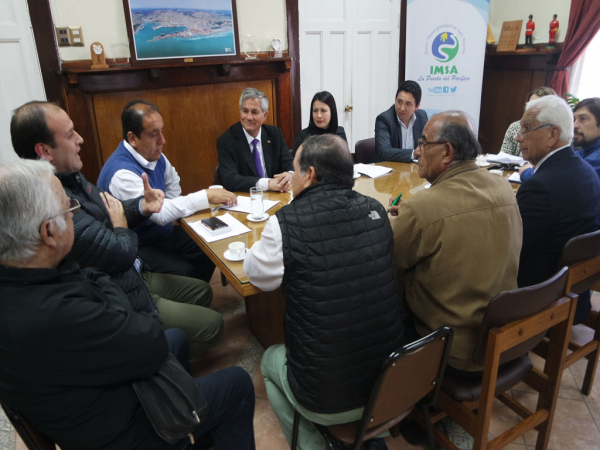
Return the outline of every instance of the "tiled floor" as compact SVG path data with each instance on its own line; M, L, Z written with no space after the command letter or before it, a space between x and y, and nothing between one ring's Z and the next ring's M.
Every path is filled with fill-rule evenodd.
M201 376L234 365L244 367L253 378L256 393L255 428L256 446L258 450L283 450L289 448L268 401L263 378L260 371L260 362L264 349L250 333L243 298L229 285L222 288L219 275L217 271L211 282L214 292L213 307L224 315L225 329L224 335L220 343L197 360L191 362L194 376ZM585 369L584 362L580 361L564 372L549 446L549 450L600 450L600 370L596 375L593 391L589 396L584 396L579 392ZM498 435L518 421L517 415L497 400L494 405L493 417L490 432L492 436ZM26 448L0 412L0 450L22 450ZM519 384L512 391L513 395L531 408L535 406L537 394L523 384ZM460 449L470 449L473 441L463 431L451 424L447 424L452 439ZM533 431L504 448L508 450L525 450L535 448L535 439L537 432ZM409 445L400 437L394 440L390 437L386 440L390 450L410 449L421 448ZM600 297L596 292L593 298L595 309L600 308ZM578 327L577 331L585 339L585 333ZM536 366L540 364L541 359L534 359Z

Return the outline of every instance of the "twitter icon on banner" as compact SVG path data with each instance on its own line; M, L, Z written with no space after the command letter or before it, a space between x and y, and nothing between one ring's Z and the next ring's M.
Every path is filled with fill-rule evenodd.
M455 93L457 90L457 86L450 88L451 93Z

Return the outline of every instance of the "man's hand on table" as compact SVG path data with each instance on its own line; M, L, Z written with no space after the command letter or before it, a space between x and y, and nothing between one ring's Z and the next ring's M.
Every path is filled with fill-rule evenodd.
M291 182L292 174L288 172L284 172L274 176L274 178L269 180L269 190L277 191L282 192L287 192L291 187Z
M389 199L389 203L388 210L391 216L398 216L398 212L400 208L403 201L403 199L400 199L397 205L393 206L392 205L393 201L394 203L395 197L394 199L393 197Z
M519 170L519 174L521 174L527 169L532 168L536 168L531 163L527 163L522 166L521 166Z
M146 216L155 213L159 213L162 208L164 201L165 195L163 191L159 189L153 189L149 183L148 177L146 173L142 173L142 178L144 186L144 199L142 200L141 207L142 213Z
M237 197L235 194L224 189L207 189L206 192L208 199L209 203L214 204L222 204L226 206L232 206L237 204Z

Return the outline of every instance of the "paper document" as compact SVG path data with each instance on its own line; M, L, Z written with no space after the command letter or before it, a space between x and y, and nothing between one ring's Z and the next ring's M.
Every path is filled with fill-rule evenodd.
M521 166L526 162L522 157L511 155L502 151L496 155L492 154L488 154L486 159L488 162L508 164L512 164Z
M241 196L237 196L237 205L229 206L222 206L221 209L238 212L247 213L252 213L251 206L251 201L250 197ZM279 203L279 201L275 201L263 199L264 211L267 211Z
M515 172L508 177L508 181L516 183L522 183L521 179L520 178L520 174L517 172Z
M369 177L373 178L377 178L384 175L389 173L394 169L386 167L373 165L368 165L360 163L354 165L354 173L360 173Z
M225 233L217 235L212 235L201 223L201 221L190 223L189 226L201 237L207 242L213 242L243 234L250 232L251 230L228 213L217 217L227 224L231 230Z

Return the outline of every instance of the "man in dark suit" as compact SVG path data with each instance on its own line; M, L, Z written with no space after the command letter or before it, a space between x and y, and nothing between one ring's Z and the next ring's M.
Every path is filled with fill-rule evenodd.
M419 109L421 97L421 88L417 82L408 80L402 83L397 90L395 104L376 118L375 131L375 138L376 162L386 161L411 162L414 158L414 152L428 119L427 113Z
M517 199L523 223L523 239L518 278L519 287L529 286L544 281L557 271L557 264L564 246L571 238L598 230L600 215L600 181L594 169L586 162L577 156L570 145L573 135L573 113L564 100L556 96L546 96L528 103L527 108L521 120L521 129L516 138L524 158L536 166L534 176L522 184L517 194ZM579 296L574 324L583 323L591 309L589 291Z
M291 172L293 168L293 159L279 128L264 124L269 112L269 104L265 94L255 88L247 88L242 93L239 104L240 110L240 122L233 125L222 135L217 140L219 172L224 187L231 191L247 191L254 186L267 190L284 192L291 188Z

